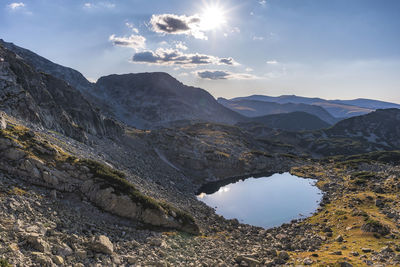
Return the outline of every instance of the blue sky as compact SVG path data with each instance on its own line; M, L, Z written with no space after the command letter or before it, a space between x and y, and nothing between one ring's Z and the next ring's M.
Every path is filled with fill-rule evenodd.
M400 1L396 0L230 0L223 1L199 0L195 1L153 0L88 1L72 0L20 0L14 1L0 0L0 38L29 49L57 63L77 69L90 79L95 80L101 76L116 73L163 71L167 72L186 84L204 88L217 97L232 97L253 94L277 95L286 94L323 97L331 99L372 98L400 103Z

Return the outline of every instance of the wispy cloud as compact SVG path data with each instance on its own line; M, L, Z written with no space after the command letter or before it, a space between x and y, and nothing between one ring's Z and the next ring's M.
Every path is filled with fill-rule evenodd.
M142 63L162 65L173 65L182 67L187 68L191 68L202 65L229 65L227 66L240 65L232 58L221 58L214 56L203 54L197 54L185 53L181 51L176 49L171 49L159 48L155 51L150 50L136 53L131 60L135 63Z
M109 41L110 41L116 46L126 47L133 48L136 52L140 50L145 49L146 46L145 41L146 43L146 38L142 36L138 35L131 35L127 37L126 36L122 37L118 37L114 34L109 37Z
M200 70L202 71L198 71L194 72L197 76L203 79L216 80L226 80L230 79L237 80L260 79L256 76L251 74L245 73L233 73L228 71L218 70Z
M106 2L87 2L83 4L83 6L84 8L89 10L90 9L106 8L109 9L115 8L117 6L114 3L105 1Z
M254 36L253 39L255 41L261 41L265 39L264 37L260 36Z
M180 15L182 16L171 14L162 14L158 15L152 15L150 22L153 31L158 33L167 34L183 34L192 36L199 39L207 40L208 39L204 32L200 29L201 21L200 17L196 15L192 16Z
M278 64L278 61L274 60L269 60L265 62L268 63L266 64L273 65Z
M138 28L135 27L133 23L127 22L124 24L135 33L138 34L139 32Z
M188 48L185 44L185 43L178 41L177 43L176 41L175 47L176 49L183 50L187 50Z
M10 9L13 10L15 10L25 7L25 4L22 2L16 2L12 3L6 6Z

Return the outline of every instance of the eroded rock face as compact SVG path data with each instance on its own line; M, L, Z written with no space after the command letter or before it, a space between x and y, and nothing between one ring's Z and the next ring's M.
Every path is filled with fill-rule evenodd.
M40 125L48 129L54 130L80 141L87 141L87 134L102 136L116 137L122 133L122 127L114 121L103 116L85 98L80 92L66 82L48 74L39 72L29 65L23 59L7 49L0 43L0 79L0 108L9 114L24 120L28 122Z
M122 177L117 178L109 177L99 177L94 174L92 168L106 168L105 172L113 172L109 168L98 163L94 166L88 167L86 161L80 161L73 163L61 160L55 160L54 156L61 154L55 149L46 148L35 136L35 133L24 130L14 136L9 138L4 136L13 134L11 129L10 132L0 132L0 170L19 175L23 179L30 183L65 192L73 192L82 194L94 204L104 210L113 214L151 225L166 228L176 229L195 234L199 234L199 229L194 221L186 220L177 216L175 212L170 211L156 201L142 195L138 191L130 192L127 187L131 186L128 182L124 182L123 188L111 179L122 179ZM43 157L51 162L50 164L38 157ZM23 141L18 139L18 134L23 137ZM134 198L131 194L136 194ZM34 154L39 151L40 154ZM129 190L137 190L133 188Z

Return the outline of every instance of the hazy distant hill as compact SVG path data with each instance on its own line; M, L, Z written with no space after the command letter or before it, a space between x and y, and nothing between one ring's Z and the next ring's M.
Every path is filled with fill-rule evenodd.
M319 98L311 98L303 97L292 95L284 95L276 97L267 96L261 95L253 95L251 96L243 97L239 97L231 99L235 101L240 100L253 100L269 102L273 102L282 104L289 103L300 103L319 106L323 108L327 111L333 116L337 118L345 118L362 115L369 113L375 110L375 108L363 107L355 105L357 104L351 105L351 99L349 103L343 102L340 100L327 100ZM380 104L382 108L392 108L396 104L379 101L375 101L375 105ZM355 99L354 103L358 103ZM365 99L363 103L366 103Z
M375 100L367 99L363 99L359 98L361 99L347 100L334 100L334 102L342 104L358 106L360 107L374 109L381 109L396 108L400 109L400 104L393 103Z
M318 117L322 120L330 124L337 123L338 119L334 117L328 112L323 108L319 106L299 103L286 103L282 104L278 103L262 101L254 100L249 100L245 99L241 100L228 100L224 98L218 98L218 102L223 105L243 115L250 117L255 117L275 114L295 112L300 111L309 113Z

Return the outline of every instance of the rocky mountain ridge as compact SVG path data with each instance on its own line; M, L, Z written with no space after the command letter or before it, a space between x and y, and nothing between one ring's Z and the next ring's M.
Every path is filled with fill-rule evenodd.
M102 136L116 137L122 133L122 127L115 121L104 116L90 103L84 98L80 92L63 81L48 74L42 72L38 72L18 56L0 44L0 105L1 109L16 117L43 127L49 129L55 130L82 141L87 140L87 134Z

